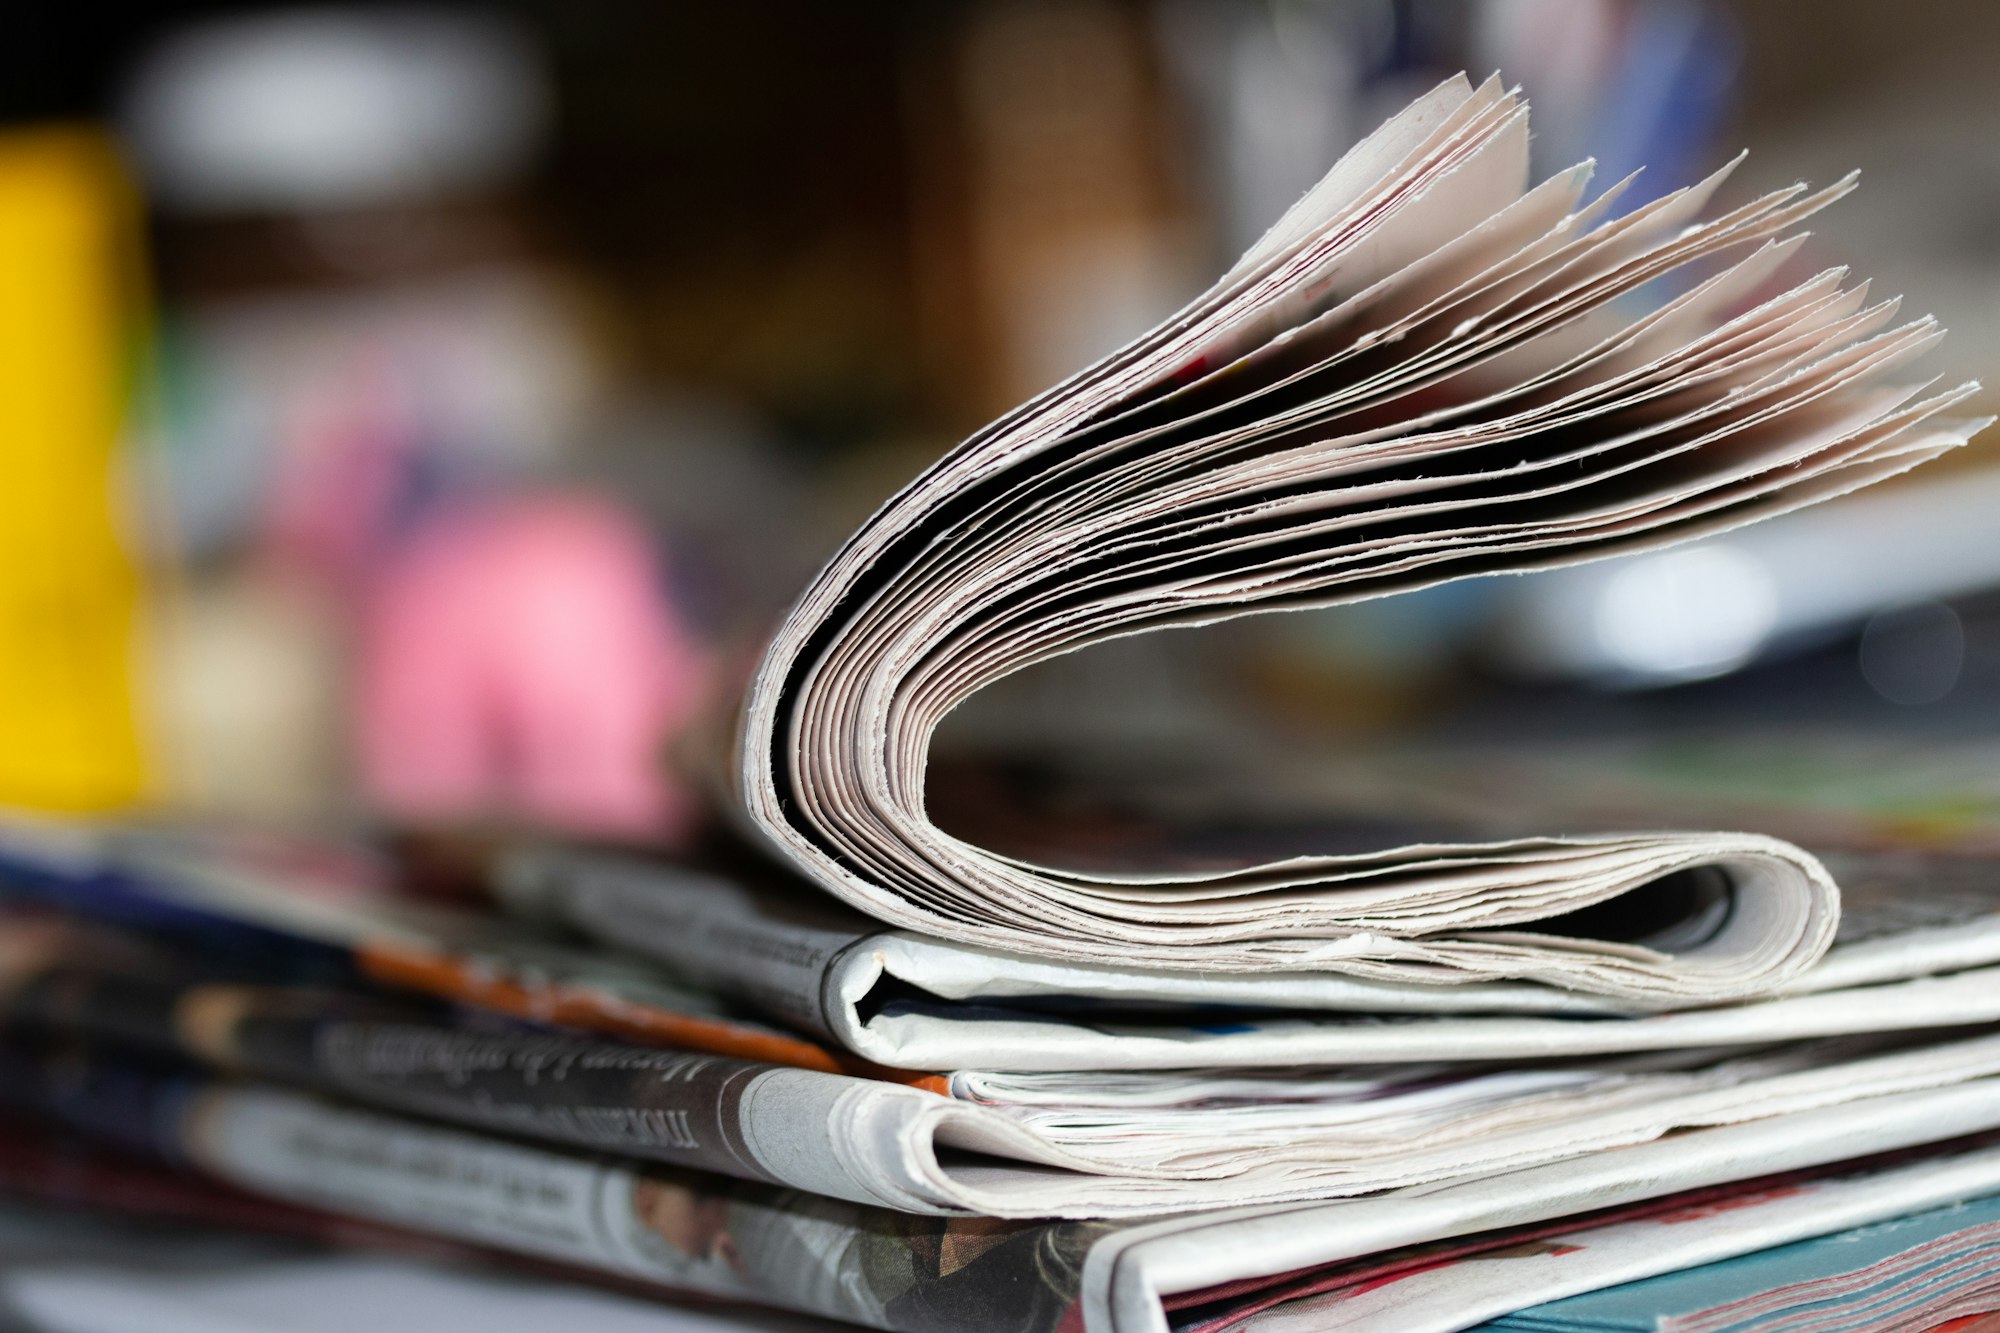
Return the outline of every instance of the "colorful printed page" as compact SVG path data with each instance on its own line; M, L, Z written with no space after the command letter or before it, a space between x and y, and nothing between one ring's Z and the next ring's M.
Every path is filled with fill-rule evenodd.
M2000 1197L1986 1197L1545 1304L1492 1322L1487 1328L1518 1333L1776 1333L1842 1333L1899 1328L1926 1328L1937 1322L2000 1310Z

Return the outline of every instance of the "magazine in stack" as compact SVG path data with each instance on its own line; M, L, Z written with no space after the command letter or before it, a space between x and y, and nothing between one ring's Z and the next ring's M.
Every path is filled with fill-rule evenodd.
M954 448L878 511L830 561L780 624L744 697L731 772L739 822L770 857L692 868L635 853L519 841L488 849L480 907L410 900L367 850L184 829L8 826L0 850L12 918L0 950L5 1095L16 1110L290 1208L438 1236L651 1286L759 1302L903 1331L1457 1329L1558 1299L2000 1192L2000 884L1989 859L1926 847L1802 846L1776 832L1677 832L1671 808L1525 837L1464 822L1383 840L1384 820L1217 838L1164 820L1073 857L946 832L926 806L927 753L944 717L1002 676L1113 637L1393 594L1465 576L1542 568L1706 535L1855 490L1956 448L1985 423L1955 414L1978 387L1936 388L1912 364L1941 334L1839 270L1792 278L1804 220L1853 186L1791 187L1725 209L1714 202L1729 172L1621 212L1622 181L1593 194L1588 163L1531 185L1525 101L1455 77L1355 147L1212 287L1163 324ZM1479 1259L1539 1246L1595 1257L1531 1271Z

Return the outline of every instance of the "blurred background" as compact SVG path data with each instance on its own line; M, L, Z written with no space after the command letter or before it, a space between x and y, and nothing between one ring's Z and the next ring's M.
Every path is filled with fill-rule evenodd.
M480 7L158 4L116 25L80 7L28 6L0 45L0 804L79 812L146 803L233 817L513 818L596 833L673 838L697 805L666 754L697 749L786 599L869 510L953 441L1145 328L1199 290L1363 132L1449 72L1500 72L1532 97L1539 171L1595 156L1601 185L1647 166L1628 206L1692 181L1750 145L1733 193L1863 169L1863 190L1818 221L1801 266L1850 262L1952 328L1933 372L1980 377L2000 359L2000 8L1973 0L1274 0L985 0L963 3L653 5L524 2ZM1319 748L1409 731L1506 737L1776 716L1983 736L2000 716L2000 472L1981 446L1877 497L1665 555L1109 646L1011 680L953 725L956 739L1137 736L1168 746L1225 729Z

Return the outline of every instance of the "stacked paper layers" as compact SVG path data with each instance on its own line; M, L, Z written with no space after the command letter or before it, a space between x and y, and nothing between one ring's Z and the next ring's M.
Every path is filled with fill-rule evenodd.
M1588 165L1530 185L1525 104L1497 85L1451 79L1369 137L1212 288L1170 321L947 453L854 535L780 624L745 698L733 769L739 825L757 846L694 870L642 856L500 841L486 845L472 906L416 901L399 866L367 847L155 827L0 830L0 1095L62 1148L5 1154L12 1188L254 1218L310 1235L365 1221L372 1244L428 1237L628 1285L735 1299L911 1333L1463 1328L1508 1316L1540 1329L1599 1315L1522 1308L2000 1193L2000 875L1965 850L1693 830L1667 810L1571 825L1559 803L1533 837L1445 822L1381 849L1322 825L1226 847L1169 818L1091 857L944 831L926 806L929 738L957 703L1023 666L1113 637L1592 557L1711 532L1855 489L1953 448L1981 424L1950 415L1975 390L1896 382L1939 334L1836 270L1798 272L1799 223L1849 186L1724 202L1726 173L1620 213L1623 183L1590 198ZM1944 1296L1942 1253L1979 1254L1985 1233L1959 1225L1855 1268L1855 1307L1950 1315L1989 1299L1975 1283ZM1759 1319L1800 1304L1801 1270L1758 1271ZM1665 1319L1709 1320L1667 1287L1624 1287Z

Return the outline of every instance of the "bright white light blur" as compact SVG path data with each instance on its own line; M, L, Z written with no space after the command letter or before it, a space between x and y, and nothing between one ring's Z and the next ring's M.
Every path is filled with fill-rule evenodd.
M1593 618L1595 635L1605 660L1618 671L1646 681L1689 680L1721 674L1745 663L1759 651L1777 624L1778 601L1772 580L1759 561L1726 544L1707 544L1662 552L1624 563L1599 589Z
M185 29L161 44L140 67L126 97L126 126L156 196L191 210L338 209L428 198L508 180L527 164L546 126L549 97L535 50L503 16L447 10L328 8L295 10L220 20Z
M1511 668L1539 677L1586 677L1609 684L1644 685L1715 673L1712 661L1736 658L1769 599L1775 602L1759 653L1779 644L1812 645L1858 628L1886 608L1910 608L2000 587L2000 541L1994 540L1994 515L2000 512L2000 466L1957 471L1782 516L1676 552L1632 556L1529 576L1501 586L1492 651ZM1930 656L1931 684L1919 689L1914 670L1874 663L1893 694L1939 690L1949 652ZM1890 648L1884 639L1869 654Z

